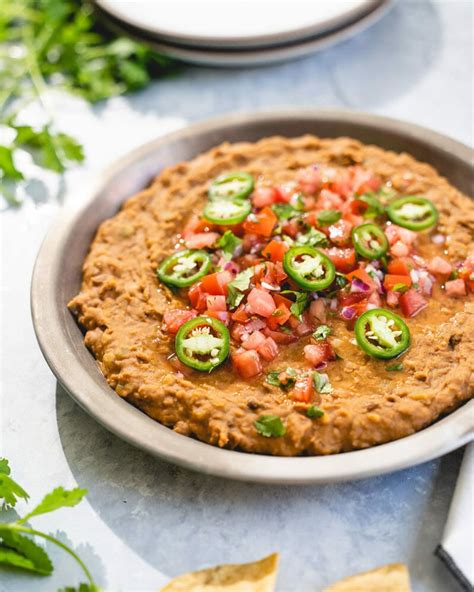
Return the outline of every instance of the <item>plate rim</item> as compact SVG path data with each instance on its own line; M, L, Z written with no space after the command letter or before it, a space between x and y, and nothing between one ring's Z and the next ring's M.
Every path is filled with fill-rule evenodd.
M119 3L106 0L94 0L94 4L98 6L100 10L116 19L124 24L141 30L151 36L168 43L185 45L191 48L202 49L206 48L215 50L235 48L239 49L258 48L267 48L286 43L294 43L301 40L318 35L324 35L333 29L340 28L372 11L380 0L357 0L357 4L346 10L322 21L283 31L263 34L239 35L229 35L221 37L217 37L210 35L197 35L182 33L177 33L165 28L161 28L153 23L144 23L141 19L133 18L125 18L123 14L118 8Z
M270 122L276 119L318 121L336 119L345 122L355 122L369 126L396 130L408 137L421 137L426 141L443 145L445 151L472 165L473 150L458 141L418 125L378 115L343 109L308 109L282 109L260 112L228 114L192 124L139 146L98 173L87 191L88 197L80 204L72 204L63 210L49 229L39 250L33 270L31 286L31 310L34 329L41 350L54 375L69 394L86 412L107 429L130 444L168 461L202 473L240 480L276 484L294 484L327 483L359 479L391 472L427 461L464 445L474 437L474 400L469 401L447 416L428 427L407 437L366 449L325 456L299 457L279 457L222 449L176 433L153 420L121 398L103 381L108 390L107 397L75 356L68 343L64 343L62 318L70 314L65 307L57 307L55 292L63 244L75 222L94 201L100 192L126 164L137 161L167 143L226 127ZM121 415L117 423L115 414L118 410ZM349 454L351 462L346 463Z

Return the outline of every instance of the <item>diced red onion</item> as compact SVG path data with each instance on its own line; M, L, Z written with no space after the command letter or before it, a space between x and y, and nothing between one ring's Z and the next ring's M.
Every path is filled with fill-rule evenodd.
M236 262L231 261L227 261L224 266L224 270L230 272L235 275L240 271L240 269Z
M260 319L253 319L249 321L248 321L245 325L246 330L250 332L256 331L262 329L266 327L266 323Z
M330 301L330 305L329 306L332 311L333 311L337 310L338 302L336 298L332 298Z
M410 272L410 277L413 283L417 283L419 281L420 275L418 271L414 269L413 268Z
M327 362L322 362L316 366L315 369L318 371L325 369L327 366L328 365Z
M417 255L412 255L412 258L416 264L418 268L426 268L427 266L427 264L425 260L421 257Z
M368 303L366 306L366 311L368 310L372 310L378 308L378 306L372 303Z
M370 286L369 286L364 282L358 278L354 278L351 283L351 287L350 292L353 293L368 293L370 290Z
M348 306L341 308L341 317L346 320L353 320L356 314L356 310L352 307Z
M262 287L270 291L280 291L280 286L275 286L263 281L262 280L261 285Z

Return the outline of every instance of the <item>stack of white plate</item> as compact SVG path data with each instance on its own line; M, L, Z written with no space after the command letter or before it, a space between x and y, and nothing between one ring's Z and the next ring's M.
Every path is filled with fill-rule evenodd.
M247 66L267 64L297 58L322 49L346 39L371 25L383 16L393 4L394 0L213 0L95 0L99 10L111 26L120 31L146 42L165 55L190 63L217 66Z

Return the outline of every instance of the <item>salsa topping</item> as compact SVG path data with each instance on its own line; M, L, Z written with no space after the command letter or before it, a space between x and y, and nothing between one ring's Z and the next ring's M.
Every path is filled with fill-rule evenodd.
M246 172L230 172L219 176L210 184L205 210L191 216L177 242L188 247L167 257L157 268L158 279L178 291L184 302L182 309L171 309L164 315L162 329L170 335L176 335L176 354L182 363L195 370L211 372L228 358L240 377L251 380L265 372L267 385L281 389L287 397L302 406L312 405L333 392L326 368L342 358L335 353L341 322L355 332L355 344L372 358L393 359L404 353L410 345L410 334L407 324L394 311L400 311L407 319L423 313L437 283L448 298L462 298L474 290L474 256L460 262L447 262L440 249L447 239L435 229L439 214L431 201L421 196L401 195L371 172L358 165L339 169L315 165L295 172L294 180L282 185L269 185L266 179L255 180ZM266 367L277 359L282 348L300 341L302 346L298 367L266 371ZM426 261L418 252L418 231L432 229L432 246L440 245L439 254ZM275 419L261 419L259 426L270 438L268 425L278 424ZM386 371L402 370L402 363L385 366Z

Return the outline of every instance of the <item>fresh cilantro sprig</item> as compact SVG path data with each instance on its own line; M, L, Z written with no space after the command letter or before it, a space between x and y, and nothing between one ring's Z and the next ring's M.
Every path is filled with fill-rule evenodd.
M280 293L285 294L290 294L295 296L295 300L290 307L290 312L301 321L303 313L309 303L310 297L308 293L304 292L300 292L292 290L285 290Z
M330 394L333 392L333 388L331 384L327 375L316 371L313 374L313 384L316 391L321 394Z
M324 340L332 333L332 329L327 325L322 324L324 325L321 325L313 332L312 337L318 341L323 340Z
M286 433L286 429L280 417L273 415L261 415L254 423L256 430L263 436L268 438L273 437L281 437Z
M22 517L10 522L0 522L0 565L12 566L42 575L50 575L53 571L53 565L45 549L36 542L36 537L44 539L58 546L75 559L82 569L87 579L87 583L79 585L78 592L100 592L100 588L96 584L89 570L77 554L68 546L50 534L34 529L27 524L34 517L46 514L65 507L72 507L78 504L86 494L88 490L77 488L67 490L62 487L57 487L52 492L48 493L38 505ZM14 481L10 475L12 471L6 458L0 458L0 500L4 510L16 506L19 497L27 501L29 496L23 488ZM64 588L64 592L75 592L73 588Z
M216 244L223 254L226 259L232 259L238 247L242 244L242 240L234 234L231 230L227 230L218 240Z
M237 307L242 301L245 295L245 291L249 289L254 273L254 268L248 268L237 274L235 278L227 285L228 292L227 297L227 302L231 308Z
M11 205L19 205L14 192L15 184L24 180L24 174L18 166L16 156L18 150L25 150L31 154L35 164L61 174L71 163L80 163L84 158L83 149L73 137L56 130L54 110L47 100L47 89L57 88L78 94L88 101L95 102L146 86L153 74L160 74L170 70L171 63L169 59L127 38L116 38L104 31L96 20L91 4L77 0L2 0L0 4L0 124L4 138L0 146L0 194ZM18 125L19 112L31 101L37 101L43 111L45 123L37 127Z

